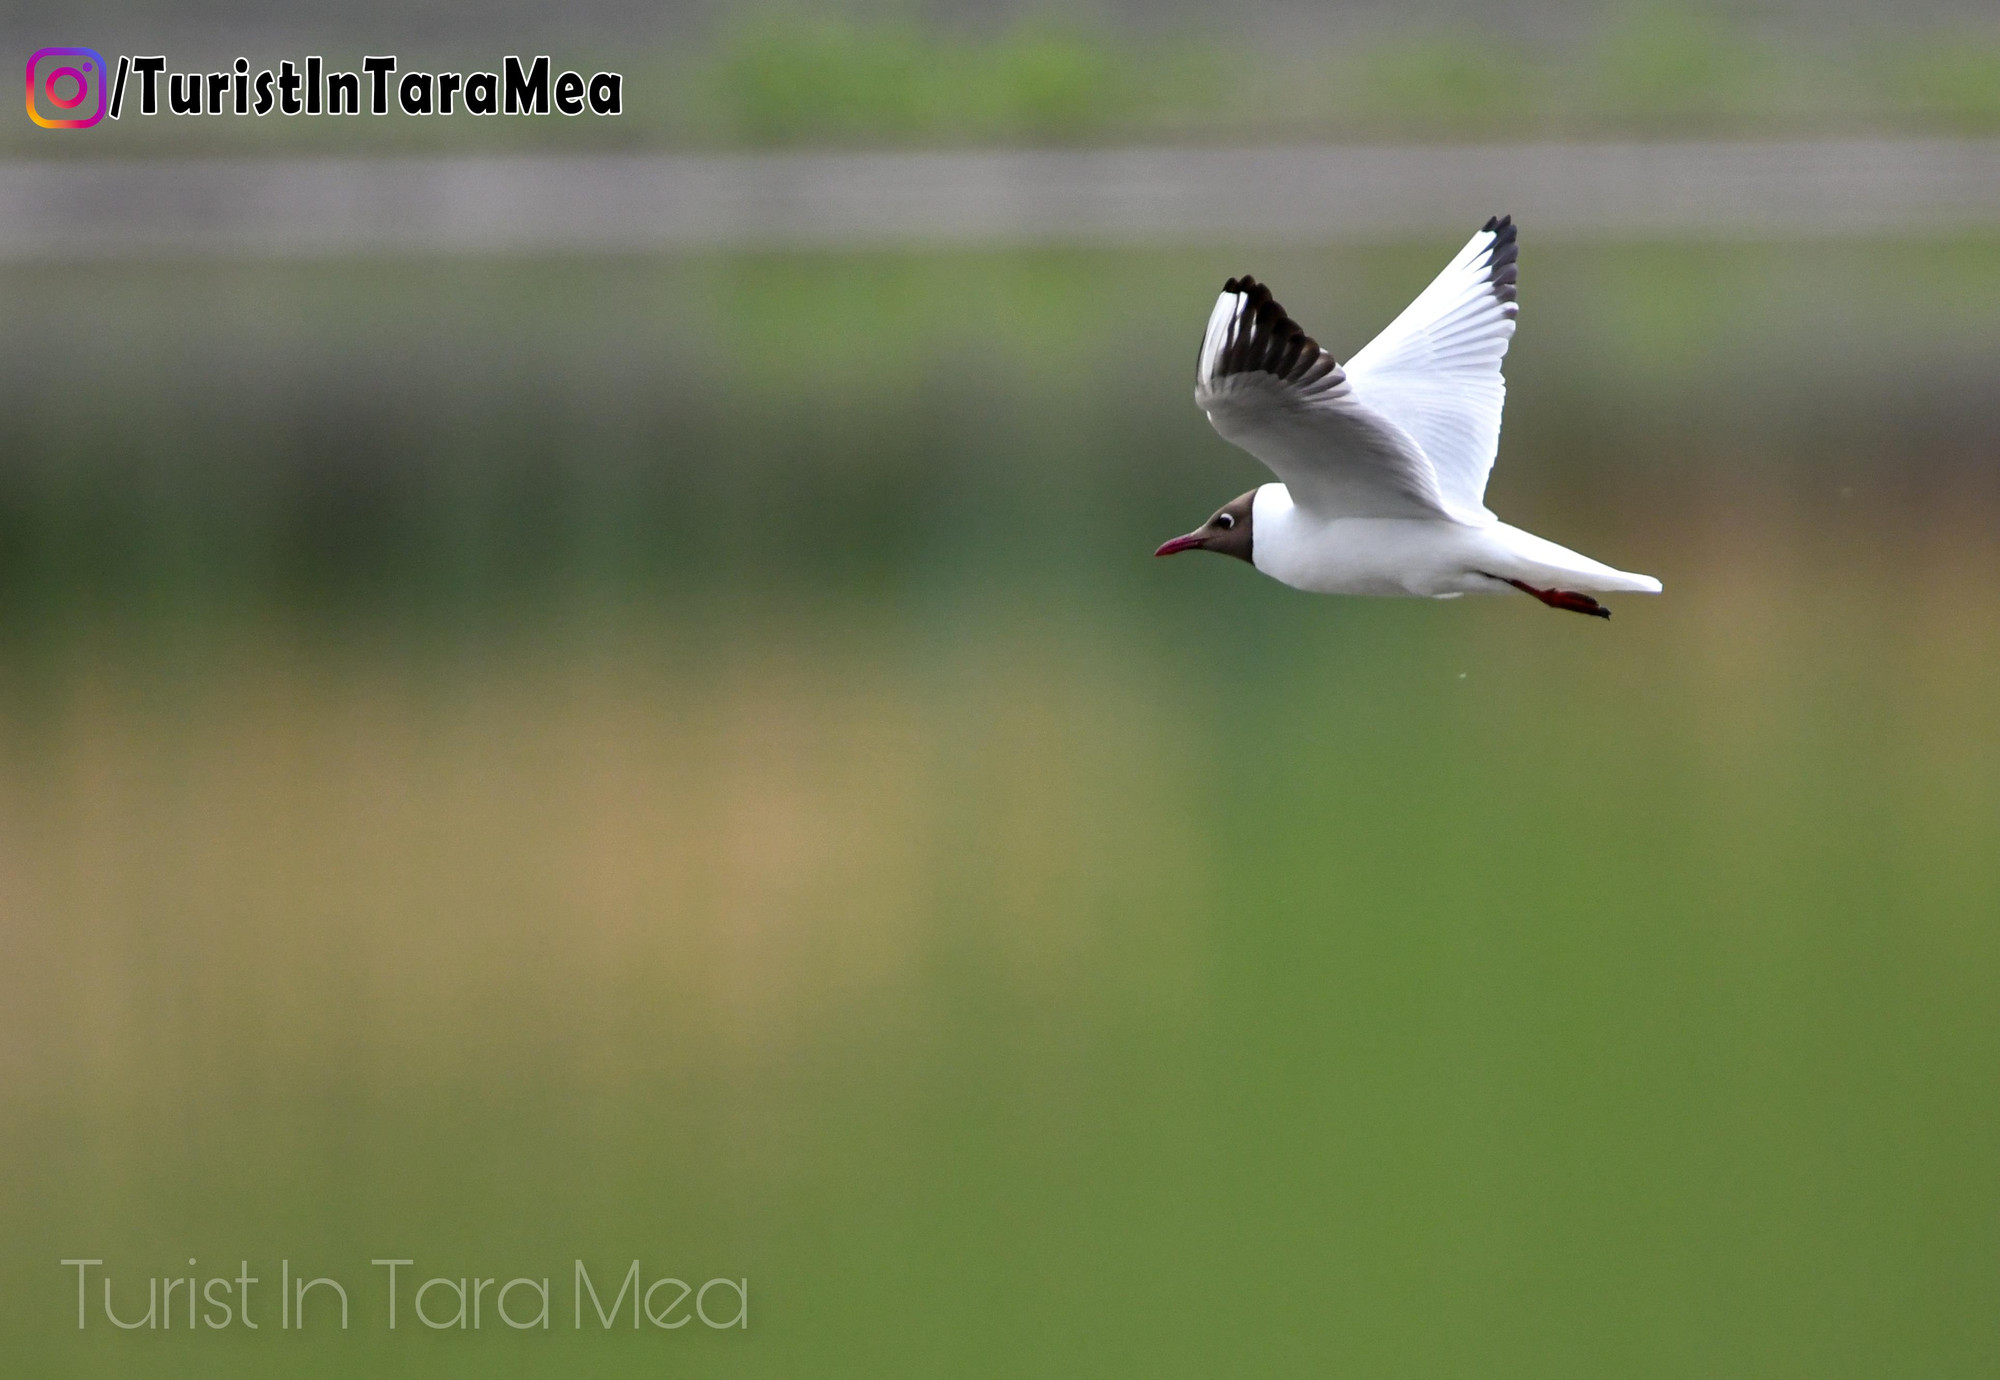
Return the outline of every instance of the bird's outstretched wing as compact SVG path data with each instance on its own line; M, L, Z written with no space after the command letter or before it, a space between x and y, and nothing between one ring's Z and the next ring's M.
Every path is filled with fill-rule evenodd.
M1494 521L1482 498L1497 449L1505 387L1499 367L1515 326L1517 243L1511 218L1490 219L1421 295L1342 369L1251 277L1229 280L1212 313L1199 358L1196 399L1220 434L1257 457L1285 481L1295 502L1324 516L1445 517L1472 525Z
M1483 495L1496 456L1505 395L1501 364L1515 329L1518 234L1509 216L1489 220L1442 272L1386 329L1347 362L1349 385L1363 402L1414 438L1431 464L1442 498L1454 516L1473 523L1491 520Z
M1295 504L1323 517L1450 517L1432 466L1417 441L1402 427L1358 399L1347 373L1285 313L1266 287L1248 276L1227 282L1212 311L1198 361L1196 400L1220 435L1254 455L1284 481Z

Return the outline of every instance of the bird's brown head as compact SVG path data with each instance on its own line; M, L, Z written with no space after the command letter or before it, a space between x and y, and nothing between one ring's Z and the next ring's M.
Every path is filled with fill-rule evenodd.
M1226 555L1252 563L1253 539L1252 509L1256 490L1251 490L1219 509L1206 523L1193 531L1165 542L1155 552L1155 556L1167 556L1190 550L1204 550Z

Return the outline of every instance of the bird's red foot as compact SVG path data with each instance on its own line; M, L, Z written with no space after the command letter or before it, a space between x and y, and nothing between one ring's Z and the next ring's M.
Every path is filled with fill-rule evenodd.
M1574 591L1537 588L1519 580L1505 579L1506 583L1534 597L1550 607L1608 619L1611 611L1589 595Z

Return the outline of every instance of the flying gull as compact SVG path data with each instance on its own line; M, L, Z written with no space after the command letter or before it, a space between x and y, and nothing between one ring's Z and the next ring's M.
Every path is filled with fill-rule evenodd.
M1518 244L1511 217L1491 218L1441 273L1384 331L1342 366L1287 315L1266 286L1247 276L1228 280L1212 311L1199 356L1195 399L1219 434L1266 464L1281 482L1266 483L1221 508L1202 527L1159 546L1156 556L1200 549L1236 557L1283 583L1309 592L1441 598L1519 590L1554 608L1607 618L1611 614L1590 592L1660 592L1657 578L1620 571L1500 521L1484 504L1484 490L1496 455L1505 393L1501 362L1515 329Z

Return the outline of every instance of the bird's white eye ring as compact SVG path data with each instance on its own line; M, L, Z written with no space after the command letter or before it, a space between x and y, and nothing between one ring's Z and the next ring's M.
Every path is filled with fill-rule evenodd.
M1216 524L1226 530L1232 529L1236 524L1236 520L1233 514L1226 512L1218 514L1215 519Z

